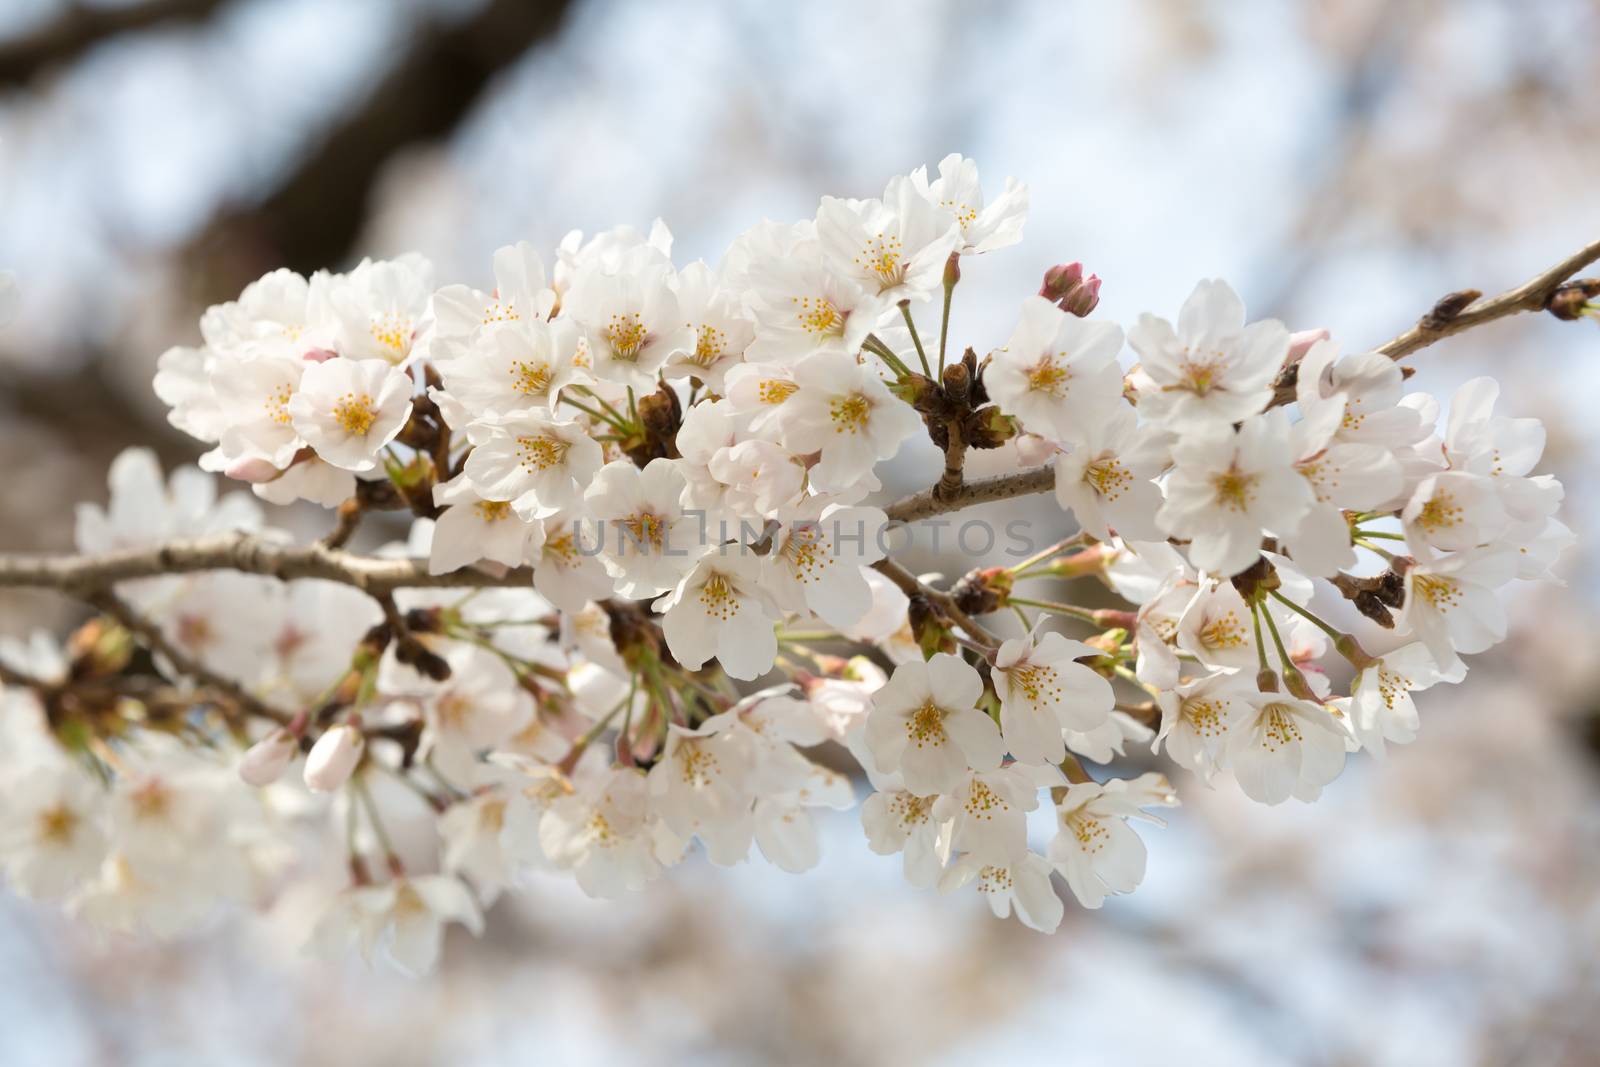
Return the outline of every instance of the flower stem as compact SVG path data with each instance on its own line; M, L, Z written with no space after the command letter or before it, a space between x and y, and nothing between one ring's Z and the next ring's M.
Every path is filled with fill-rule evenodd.
M924 375L929 377L933 376L924 348L909 309L909 300L899 305L919 357Z
M626 434L630 433L630 428L605 412L588 406L575 400L563 393L560 398L560 402L576 408L611 425L621 433Z
M953 293L955 282L947 280L944 285L944 294L939 341L938 365L941 378L946 364L946 352L949 322Z
M1276 590L1270 590L1270 595L1275 599L1314 624L1335 641L1342 639L1344 635L1312 612L1284 596Z
M908 367L874 334L870 334L863 342L863 348L874 353L881 359L896 373L897 377L908 377L911 373Z

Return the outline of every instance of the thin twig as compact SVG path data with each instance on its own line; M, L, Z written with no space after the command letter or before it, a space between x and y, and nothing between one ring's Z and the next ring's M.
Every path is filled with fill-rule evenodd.
M884 509L890 520L909 523L984 503L1052 491L1056 482L1054 467L1047 465L1005 475L967 481L951 494L939 496L934 487L904 498Z
M920 595L931 604L950 622L962 628L977 643L986 647L987 652L997 649L1001 643L999 638L965 613L950 594L933 588L923 583L912 573L891 559L883 559L874 564L874 568L887 577L909 596Z
M522 566L496 576L470 567L439 575L430 574L426 559L392 559L360 555L318 544L293 545L242 533L173 542L146 548L128 549L93 556L61 555L0 555L0 587L48 587L83 599L120 581L217 570L230 570L288 580L316 578L338 582L375 594L406 588L464 588L531 586L532 568Z
M263 703L235 682L208 669L195 658L168 640L156 624L142 615L127 602L108 589L101 589L86 597L97 609L114 619L143 642L149 649L165 658L178 672L220 694L246 714L271 720L283 726L289 722L293 715Z
M1598 239L1517 287L1490 298L1480 298L1475 294L1468 300L1461 300L1469 291L1450 294L1440 300L1415 326L1373 350L1396 360L1445 338L1491 321L1522 312L1543 310L1560 285L1579 271L1600 259L1600 239Z

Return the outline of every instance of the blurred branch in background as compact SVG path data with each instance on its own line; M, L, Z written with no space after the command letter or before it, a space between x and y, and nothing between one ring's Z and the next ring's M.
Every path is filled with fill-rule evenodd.
M74 2L55 18L23 36L0 42L0 87L24 85L49 69L72 62L99 43L167 23L201 21L223 6L223 0L146 0L121 7L84 7Z
M203 272L214 291L207 299L225 300L266 270L284 265L305 273L346 261L368 217L374 185L387 161L407 145L446 137L466 117L492 79L538 43L556 35L570 0L490 0L480 12L458 23L420 27L407 49L354 111L334 121L317 146L303 155L270 195L254 206L225 210L192 243L189 254L211 268Z

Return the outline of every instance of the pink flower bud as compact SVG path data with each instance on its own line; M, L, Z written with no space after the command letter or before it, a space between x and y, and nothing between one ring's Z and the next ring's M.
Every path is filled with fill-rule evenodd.
M273 784L281 777L298 750L298 739L285 728L279 727L248 748L239 761L238 772L241 779L248 785L259 788Z
M1039 295L1054 302L1059 301L1078 286L1083 281L1083 270L1081 262L1075 262L1068 264L1053 266L1046 271Z
M1052 267L1046 272L1039 294L1057 304L1062 310L1079 317L1084 317L1091 313L1097 305L1101 282L1098 276L1092 274L1085 277L1081 263L1073 263Z
M265 483L276 479L282 472L266 459L252 458L238 461L228 468L225 473L229 478L253 484Z
M1313 345L1319 342L1330 338L1330 331L1326 328L1318 328L1309 330L1297 331L1290 334L1287 362L1296 362L1302 359Z
M324 348L312 348L303 353L302 357L306 362L321 363L326 362L333 359L338 358L338 353L332 350Z
M1078 317L1086 317L1097 307L1102 281L1097 275L1090 275L1076 290L1059 301L1059 306L1065 311Z
M360 761L364 751L365 739L359 728L346 723L332 727L318 739L307 756L304 777L307 787L315 792L331 792L341 787L349 778Z

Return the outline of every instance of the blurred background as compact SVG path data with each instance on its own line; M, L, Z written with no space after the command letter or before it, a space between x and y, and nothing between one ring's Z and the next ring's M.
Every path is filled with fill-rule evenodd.
M1449 290L1510 288L1600 234L1600 4L1592 0L1179 0L942 2L539 0L9 0L0 6L0 267L16 271L21 309L0 340L0 547L57 550L70 542L74 501L103 498L105 464L127 444L152 444L170 466L198 456L198 445L167 427L149 380L165 346L196 341L198 312L278 264L306 271L414 249L434 258L441 278L487 285L491 250L524 237L550 253L565 231L668 220L678 262L717 258L729 239L760 218L808 218L820 194L876 196L887 177L956 151L976 157L991 193L1011 173L1033 189L1024 244L965 267L952 339L984 351L1002 341L1046 266L1076 258L1105 279L1100 315L1127 323L1143 309L1171 316L1198 277L1229 278L1256 316L1330 329L1348 350L1386 341ZM1512 640L1477 662L1469 685L1424 694L1422 737L1380 763L1357 757L1318 805L1267 809L1175 776L1186 803L1166 830L1140 827L1152 854L1144 888L1093 913L1075 906L1054 938L991 919L976 894L924 895L902 884L898 858L870 855L851 812L826 825L823 866L797 879L758 863L724 873L692 861L621 905L594 901L553 878L496 907L484 940L451 939L441 975L422 984L304 960L277 921L241 921L170 946L100 937L45 910L0 897L0 1062L7 1064L452 1063L1157 1063L1204 1065L1594 1065L1600 1057L1600 743L1594 554L1582 541L1566 558L1567 584L1518 587ZM1505 408L1547 420L1547 469L1567 483L1567 520L1585 541L1596 527L1600 330L1526 314L1415 355L1415 386L1445 396L1469 376L1496 373ZM72 622L70 604L21 595L0 600L0 633ZM890 490L921 487L938 467L931 452L911 450L886 473Z

